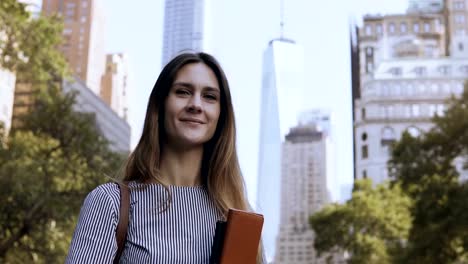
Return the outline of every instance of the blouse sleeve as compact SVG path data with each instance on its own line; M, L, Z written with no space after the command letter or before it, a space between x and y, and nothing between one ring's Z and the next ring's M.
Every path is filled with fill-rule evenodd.
M109 194L107 194L101 186L89 193L85 200L80 212L77 225L75 230L73 236L66 261L67 264L78 263L112 263L117 250L116 233L116 228L118 221L118 212L115 204L112 200Z

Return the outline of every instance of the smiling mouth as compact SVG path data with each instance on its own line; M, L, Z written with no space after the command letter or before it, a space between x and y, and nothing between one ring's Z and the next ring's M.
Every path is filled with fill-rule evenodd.
M203 122L199 120L195 119L182 119L179 121L183 122L195 124L203 124Z

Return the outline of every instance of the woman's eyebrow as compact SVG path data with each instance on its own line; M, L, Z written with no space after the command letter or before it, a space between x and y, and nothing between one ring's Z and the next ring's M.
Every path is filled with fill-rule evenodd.
M174 82L173 86L180 86L193 89L194 87L194 85L190 83L186 82ZM206 86L202 88L204 89L203 90L207 91L206 90L220 93L220 89L216 87Z
M219 88L218 88L207 86L208 87L204 87L203 90L211 92L221 93L220 92Z
M191 83L183 82L175 82L174 81L173 86L181 86L189 88L193 88L194 87Z

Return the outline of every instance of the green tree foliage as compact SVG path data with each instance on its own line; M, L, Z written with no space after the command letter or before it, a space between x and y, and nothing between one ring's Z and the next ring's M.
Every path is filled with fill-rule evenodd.
M363 188L363 183L357 180L352 199L343 205L332 205L311 217L311 224L317 235L315 247L321 253L336 249L346 250L351 256L350 263L468 263L468 183L460 181L459 170L455 167L456 161L462 159L466 167L468 154L468 86L460 96L450 98L447 109L444 114L433 118L434 127L417 138L405 132L393 148L392 155L388 165L391 178L390 186L377 186L375 190L368 187ZM383 231L387 229L393 232Z
M62 35L63 25L59 17L40 17L36 19L31 19L29 13L25 10L25 6L16 0L2 0L0 4L0 66L16 73L17 82L24 83L29 83L35 86L40 86L45 84L49 81L58 79L66 76L67 70L65 59L57 48L62 40Z
M6 232L0 234L0 263L3 258L8 263L27 263L31 262L46 263L63 262L81 204L86 194L97 185L110 180L107 175L112 175L119 169L123 156L109 150L108 143L100 135L96 128L93 115L73 112L74 94L63 95L57 90L51 89L48 94L41 94L37 105L38 109L25 117L25 126L20 130L15 130L0 151L0 201L5 201L0 204L0 229Z
M314 245L319 254L336 251L346 251L350 253L349 263L392 263L396 258L397 254L404 246L411 224L410 208L411 204L411 199L405 195L398 186L390 188L386 185L379 185L373 188L370 180L360 180L355 183L352 199L342 205L338 204L333 204L325 208L311 217L310 222L316 235Z
M406 260L415 263L456 263L462 261L468 261L468 204L467 183L460 182L459 174L455 166L455 159L466 159L468 152L468 89L466 88L460 97L453 97L449 100L447 109L443 115L434 117L434 127L429 131L418 138L414 138L405 133L400 141L395 145L389 165L395 183L401 184L406 192L411 195L415 202L412 210L413 224L410 234L406 254Z
M120 154L110 151L109 144L100 134L93 114L78 113L73 110L76 94L63 94L60 89L61 80L67 77L65 61L56 47L61 39L62 26L58 18L46 18L30 19L23 5L14 0L1 0L0 5L0 65L16 73L18 82L29 84L37 91L33 110L22 117L22 127L12 131L6 139L0 128L0 198L0 263L63 263L69 244L79 210L85 196L96 185L109 181L108 175L112 176L119 168L124 154Z

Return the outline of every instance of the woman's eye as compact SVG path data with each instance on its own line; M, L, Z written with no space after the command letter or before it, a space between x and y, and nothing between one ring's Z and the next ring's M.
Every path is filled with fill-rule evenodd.
M176 89L176 94L181 95L188 95L191 93L187 90L181 89L177 90Z
M206 94L205 97L206 98L209 100L217 100L217 99L216 95L210 94Z

